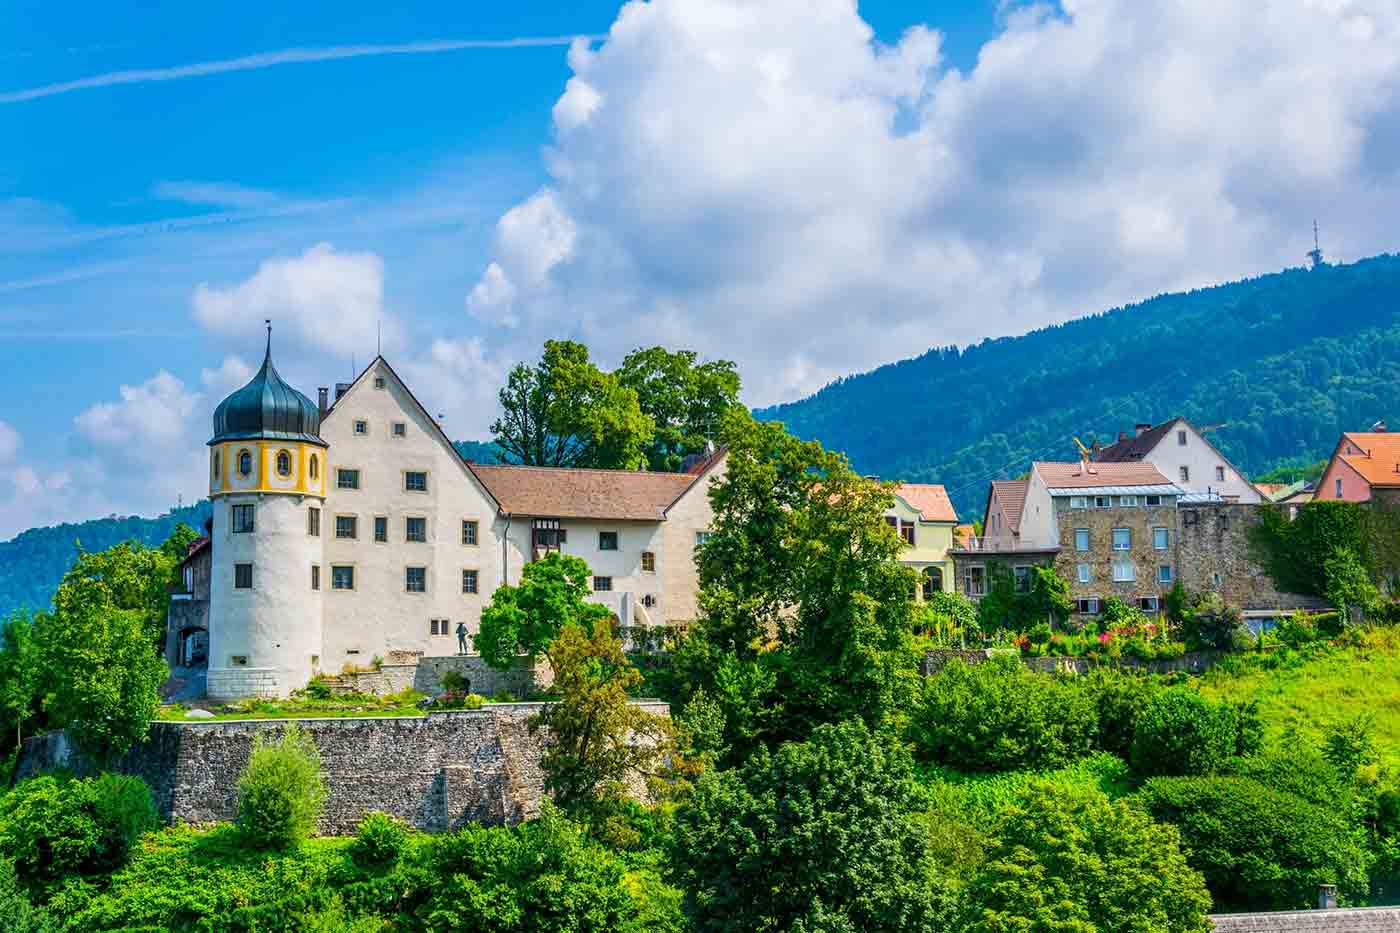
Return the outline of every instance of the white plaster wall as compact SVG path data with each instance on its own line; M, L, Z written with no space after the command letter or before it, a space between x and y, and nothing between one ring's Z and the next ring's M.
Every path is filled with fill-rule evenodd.
M218 498L213 505L213 557L210 582L209 693L215 697L246 694L253 683L259 693L272 692L281 695L305 685L313 670L313 660L323 654L321 633L322 593L311 590L311 567L320 561L320 539L307 534L307 508L319 504L315 497L273 494L233 494ZM230 520L232 505L252 504L255 509L254 532L232 534ZM234 589L236 563L253 564L252 589ZM247 665L234 665L232 656L246 656Z
M1020 525L1020 540L1024 545L1041 547L1059 544L1058 531L1052 501L1048 489L1038 471L1032 470Z
M1185 421L1177 421L1170 431L1144 459L1156 467L1170 481L1192 492L1204 493L1211 490L1227 498L1233 498L1242 503L1260 503L1262 498L1249 482L1201 435ZM1180 477L1180 469L1183 465L1188 467L1190 479L1184 483ZM1216 467L1224 467L1225 482L1216 481ZM1186 432L1186 445L1180 445L1177 436L1179 429Z
M382 363L377 363L337 403L322 425L321 437L329 443L327 498L322 520L324 552L325 653L321 667L334 672L347 663L363 665L392 649L419 650L432 657L457 653L456 635L430 635L430 619L449 618L451 632L463 621L474 634L479 628L480 614L500 578L500 550L496 532L496 506L405 389ZM355 565L355 591L338 591L331 588L332 564ZM427 593L408 593L404 572L409 565L427 567ZM342 540L335 538L335 516L350 513L358 518L358 539ZM427 518L427 543L405 541L406 517ZM360 490L340 490L336 483L336 470L342 467L360 470ZM427 493L405 491L404 471L427 471ZM478 545L462 545L461 524L465 518L478 521ZM478 594L462 594L462 569L478 570ZM376 544L372 535L375 515L388 518L388 542ZM406 436L398 438L391 433L394 421L406 424ZM356 420L368 421L367 435L353 434ZM385 378L384 389L374 388L375 377Z
M724 478L728 462L721 459L669 509L662 531L662 564L657 565L663 574L665 594L661 621L673 625L691 621L698 616L697 596L699 588L698 571L695 562L695 533L712 529L714 514L709 497L710 486Z

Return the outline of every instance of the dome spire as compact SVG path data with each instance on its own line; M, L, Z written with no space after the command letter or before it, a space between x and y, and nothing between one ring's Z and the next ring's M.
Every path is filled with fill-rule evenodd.
M265 360L270 360L271 353L270 346L272 327L272 323L270 319L265 319L264 321L267 333L266 342Z
M249 383L225 398L215 410L213 421L214 437L211 443L227 440L263 438L305 441L325 445L319 436L321 413L318 406L282 379L271 359L271 319L265 319L266 332L266 350L262 367Z

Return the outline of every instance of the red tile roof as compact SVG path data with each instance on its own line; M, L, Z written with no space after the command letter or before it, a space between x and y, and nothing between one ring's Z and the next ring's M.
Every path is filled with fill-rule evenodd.
M1032 469L1038 473L1048 488L1083 488L1107 486L1128 486L1173 485L1154 465L1140 461L1108 463L1092 462L1086 464L1082 462L1035 462Z
M994 480L991 484L992 490L1001 504L1010 532L1018 535L1020 522L1029 485L1029 480Z
M658 521L664 519L667 508L699 478L698 474L472 464L467 465L507 513L526 516L615 520Z
M958 517L944 486L937 484L900 483L895 490L896 495L921 513L921 518L926 521L957 522Z
M1337 456L1351 467L1372 486L1400 486L1400 432L1345 432L1338 447ZM1348 445L1358 453L1348 454Z

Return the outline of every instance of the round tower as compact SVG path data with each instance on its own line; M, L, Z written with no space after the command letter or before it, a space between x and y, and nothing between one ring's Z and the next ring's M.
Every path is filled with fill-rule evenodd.
M213 507L208 676L207 694L216 700L248 696L282 696L305 685L319 665L322 641L322 548L322 507L325 499L327 445L320 437L320 408L281 379L271 359L269 329L267 353L256 377L222 401L213 415L213 436L209 443L209 494Z

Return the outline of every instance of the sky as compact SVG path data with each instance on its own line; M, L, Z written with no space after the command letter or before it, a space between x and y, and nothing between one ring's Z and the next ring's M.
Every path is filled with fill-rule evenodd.
M0 365L8 376L0 405L0 540L28 527L110 514L154 514L203 494L211 409L257 367L268 317L280 371L310 396L367 363L379 347L454 437L485 439L505 372L553 336L584 340L606 366L638 346L685 347L738 362L751 405L799 398L835 378L940 346L1017 333L1156 294L1300 265L1317 217L1328 256L1347 260L1394 249L1400 189L1400 0L1064 0L1060 3L817 0L661 0L388 5L363 3L252 3L9 4L0 9Z

